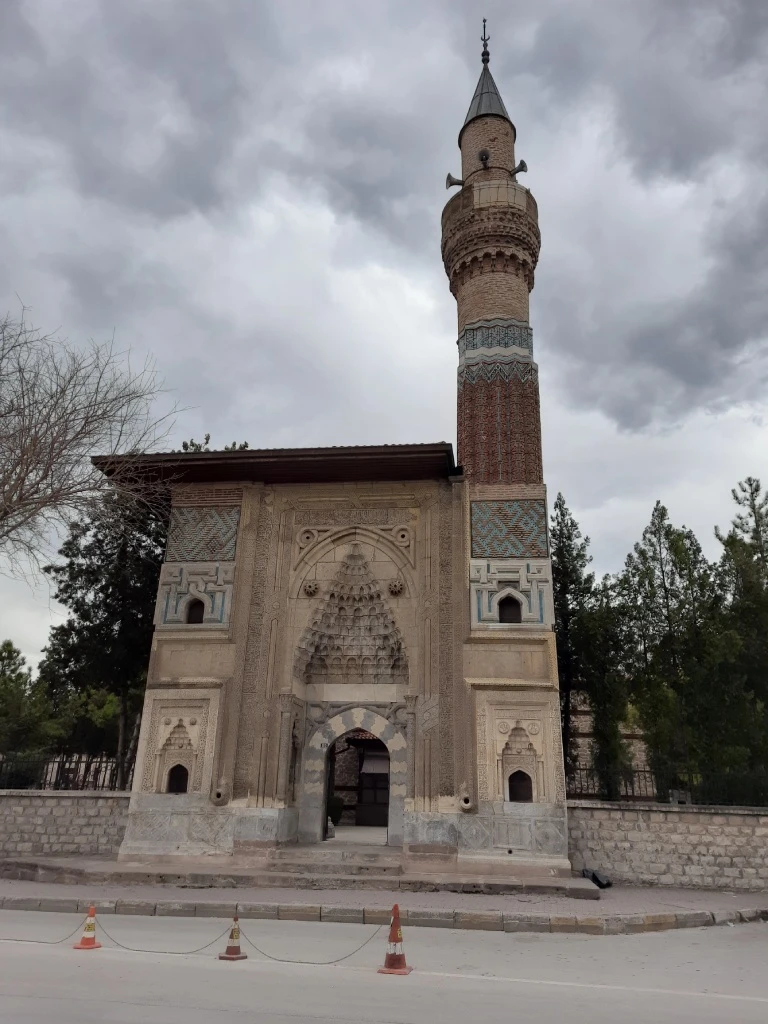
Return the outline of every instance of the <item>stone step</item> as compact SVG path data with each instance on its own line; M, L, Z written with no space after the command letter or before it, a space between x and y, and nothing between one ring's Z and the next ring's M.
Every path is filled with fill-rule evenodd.
M359 875L372 874L384 876L398 876L402 874L402 866L398 863L358 862L352 859L342 861L311 863L304 861L293 861L289 859L285 859L278 862L270 862L266 867L271 872L297 874L311 873L325 875L336 875L340 874Z
M480 893L485 894L544 893L584 899L600 899L600 890L584 878L533 877L508 877L422 872L403 875L373 873L353 874L341 869L338 873L319 873L309 869L295 872L282 870L276 865L270 869L263 864L233 869L218 864L191 872L158 870L149 865L124 865L106 862L45 858L24 860L9 858L0 862L0 877L46 882L133 885L145 884L172 885L188 888L288 888L314 890L349 889L373 889L389 891Z
M270 851L268 859L275 863L309 864L314 868L320 864L338 864L349 863L375 865L400 865L402 858L402 851L383 847L355 847L349 846L330 848L323 844L313 846L303 847L294 846L284 847Z

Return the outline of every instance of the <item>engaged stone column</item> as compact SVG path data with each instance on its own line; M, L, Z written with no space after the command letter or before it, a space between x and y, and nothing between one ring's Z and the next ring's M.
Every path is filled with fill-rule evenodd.
M406 798L415 799L415 758L416 736L416 706L418 699L418 695L406 695L405 699L406 705L406 728L407 750L407 787Z
M278 767L276 794L277 801L285 804L287 797L288 779L289 775L292 741L293 694L281 693L278 698L280 707L280 721Z

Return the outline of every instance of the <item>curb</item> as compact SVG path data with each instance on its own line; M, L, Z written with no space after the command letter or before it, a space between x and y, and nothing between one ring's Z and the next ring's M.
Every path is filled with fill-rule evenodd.
M731 925L768 920L768 908L750 908L719 911L685 911L677 913L621 914L594 916L509 913L498 911L460 911L401 908L401 920L411 927L443 928L505 932L603 935L632 934L687 928ZM373 924L390 924L390 909L297 904L217 902L151 901L122 899L112 900L87 900L75 898L41 898L11 896L0 899L0 909L84 914L92 904L99 914L217 918L232 918L236 913L241 920L258 919Z

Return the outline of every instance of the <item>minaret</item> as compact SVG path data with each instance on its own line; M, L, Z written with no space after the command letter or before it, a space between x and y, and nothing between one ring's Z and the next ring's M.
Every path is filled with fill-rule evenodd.
M527 168L524 162L515 163L516 132L489 68L489 51L484 19L482 71L459 138L463 181L448 177L447 187L459 183L462 190L447 203L442 216L442 257L458 309L458 459L468 481L489 484L542 483L541 433L537 366L533 361L529 302L540 245L536 202L528 189L517 183L516 175Z
M468 612L463 641L461 696L467 691L468 706L461 709L461 721L472 723L466 746L477 754L477 813L493 818L493 855L547 856L568 872L564 779L545 484L543 480L538 377L529 322L529 298L540 248L536 201L516 178L527 166L515 157L516 131L489 68L488 38L484 24L481 74L459 137L463 181L448 177L447 186L460 185L460 191L447 203L442 216L442 256L458 310L458 457L463 470L464 539L468 540ZM475 806L469 780L469 806Z

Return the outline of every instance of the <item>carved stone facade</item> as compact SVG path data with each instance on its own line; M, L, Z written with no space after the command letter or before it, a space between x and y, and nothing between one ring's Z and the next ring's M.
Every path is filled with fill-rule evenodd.
M459 312L459 444L463 473L447 444L184 454L173 467L171 527L157 600L156 624L124 857L194 854L253 855L280 844L322 842L327 818L328 752L337 739L359 729L381 740L389 752L388 843L414 865L438 858L442 869L517 871L520 861L534 861L548 870L567 870L565 802L545 489L542 481L537 369L534 362L527 304L540 244L535 199L514 178L515 131L499 99L493 112L470 113L460 138L466 182L443 215L443 256ZM495 87L486 66L477 96Z

